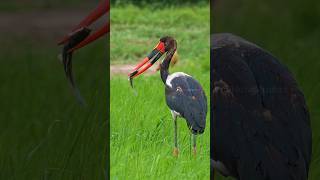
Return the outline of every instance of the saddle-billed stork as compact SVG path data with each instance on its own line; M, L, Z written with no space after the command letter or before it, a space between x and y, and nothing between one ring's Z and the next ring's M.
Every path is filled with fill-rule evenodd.
M110 31L110 25L108 21L102 27L92 34L91 33L91 29L87 26L89 26L105 14L109 12L110 7L109 0L104 0L85 18L67 35L60 41L59 41L58 45L63 45L62 56L62 61L64 66L64 70L69 81L74 91L77 98L81 104L86 104L81 96L79 91L76 86L75 83L72 72L72 55L74 51L83 47L96 40L104 35Z
M166 102L171 112L173 118L174 124L174 148L173 152L174 156L178 156L179 150L178 151L177 128L177 117L182 117L185 119L193 137L193 153L196 154L196 135L204 132L206 123L207 103L206 96L203 89L197 80L196 80L189 75L182 72L177 72L169 75L169 66L172 59L176 51L177 47L177 43L175 39L167 36L162 38L152 52L145 58L134 68L133 72L129 74L130 80L136 77L141 74L153 65L162 55L166 53L166 56L162 62L160 68L160 72L161 78L165 86L165 92Z
M211 166L226 176L231 176L241 180L306 180L308 176L309 164L310 164L312 147L312 136L308 109L303 94L299 89L296 81L287 68L283 65L272 55L258 46L232 34L216 34L211 36L211 93L212 91L211 102L213 107L211 116L213 120L211 127Z

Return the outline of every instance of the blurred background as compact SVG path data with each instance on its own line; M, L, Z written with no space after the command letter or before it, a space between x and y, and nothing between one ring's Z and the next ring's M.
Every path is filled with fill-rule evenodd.
M110 0L111 4L114 5L127 5L129 4L139 6L148 6L148 8L160 8L176 6L187 6L208 5L209 1L207 0L196 0L198 1L190 0ZM159 5L161 7L155 7L155 5Z
M319 44L320 40L320 26L319 22L320 16L320 2L315 0L311 0L303 2L296 0L287 0L283 1L273 0L266 1L246 0L216 0L214 6L211 17L211 29L213 33L220 32L229 32L240 36L256 44L270 52L289 68L294 75L301 89L304 93L310 113L313 132L313 155L309 175L309 180L316 180L320 178L320 173L319 169L320 163L320 98L319 94L320 88L320 65L319 56L320 48ZM218 179L228 179L219 177Z
M73 58L73 67L76 81L82 94L87 102L87 107L83 107L78 104L65 77L63 66L57 58L62 49L55 44L65 35L98 4L98 0L9 0L0 2L0 8L0 90L0 179L103 179L106 175L107 154L106 150L108 143L107 135L108 101L108 85L109 67L107 59L109 55L106 37L76 52Z
M111 74L110 78L111 90L110 102L111 114L111 137L110 141L111 161L111 179L209 179L210 172L209 157L210 120L208 111L206 131L197 138L197 157L193 156L190 150L190 132L184 119L178 119L178 138L180 153L178 158L173 156L174 139L173 134L173 121L169 110L166 104L164 94L164 86L159 74L153 69L134 79L136 95L129 85L128 76L134 66L151 52L161 37L169 35L175 38L177 42L178 61L174 67L170 67L170 73L181 71L191 75L201 83L209 101L210 73L209 36L210 29L209 2L205 1L142 1L126 1L113 1L111 8L111 35L110 40ZM158 66L157 62L154 67Z

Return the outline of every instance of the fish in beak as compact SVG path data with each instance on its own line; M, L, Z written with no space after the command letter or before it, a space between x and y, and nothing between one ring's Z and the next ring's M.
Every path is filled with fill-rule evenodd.
M98 6L98 7L94 10L84 19L67 35L59 41L58 45L63 45L62 55L62 62L64 66L64 70L72 88L78 100L81 104L85 105L85 102L76 86L73 76L72 69L72 55L74 51L83 47L87 45L101 37L110 31L110 26L109 21L102 27L96 31L91 34L92 30L88 28L94 22L108 12L110 8L109 4L109 0L103 0Z
M96 21L110 10L109 1L110 0L104 0L98 5L99 6L95 9L85 18L67 35L61 40L59 41L58 45L62 45L68 43L68 41L74 37L74 34L84 28L86 28ZM110 26L109 22L106 22L106 24L91 35L87 37L81 41L73 47L69 49L69 52L72 52L83 47L96 40L97 39L110 31Z

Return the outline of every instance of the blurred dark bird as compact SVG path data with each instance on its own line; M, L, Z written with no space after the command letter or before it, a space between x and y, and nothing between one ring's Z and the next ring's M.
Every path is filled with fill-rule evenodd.
M62 55L61 53L61 58L67 78L68 79L77 99L81 104L85 105L85 102L80 93L80 92L76 86L72 71L72 55L74 51L85 46L94 41L108 32L109 32L110 28L109 22L106 22L106 24L98 30L94 32L94 33L90 35L91 31L92 30L87 27L109 11L109 0L103 0L98 6L98 7L94 10L72 30L72 32L63 38L58 44L63 46Z
M149 68L166 52L166 58L161 62L160 72L161 78L165 86L165 90L166 102L171 112L174 122L174 149L173 154L177 157L179 152L178 148L177 131L177 117L181 117L185 119L193 137L193 153L196 154L196 135L204 133L206 122L207 106L207 102L205 94L200 84L193 78L189 75L182 72L177 72L169 75L169 66L175 53L177 48L177 44L176 40L171 37L163 37L153 51L140 63L135 67L133 72L129 74L129 78L131 79L138 76Z
M211 114L213 121L211 127L211 167L215 169L225 176L231 176L240 180L307 180L312 148L312 136L308 109L303 94L299 89L297 83L288 69L277 60L274 56L252 43L231 34L215 34L211 36L211 100L213 107Z

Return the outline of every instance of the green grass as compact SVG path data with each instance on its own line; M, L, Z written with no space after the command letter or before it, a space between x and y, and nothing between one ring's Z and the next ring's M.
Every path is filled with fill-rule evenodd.
M153 75L143 75L134 80L134 86L139 95L135 96L125 75L113 75L111 79L111 173L111 179L148 179L209 179L210 169L209 161L210 141L210 131L209 114L207 118L207 125L205 133L198 138L199 151L196 157L191 156L189 133L186 123L183 119L178 119L178 134L180 153L178 158L173 157L172 153L173 147L173 123L171 115L164 98L164 86L158 73ZM180 60L175 68L170 69L171 72L182 71L191 75L201 83L209 100L210 77L209 48L209 7L187 7L161 8L157 10L130 6L112 8L111 15L111 63L115 64L128 63L136 63L150 52L162 36L171 35L177 39Z
M151 7L155 5L158 6L178 6L182 6L201 5L207 5L208 1L206 0L196 0L198 1L190 0L110 0L111 5L115 5L120 6L118 5L124 6L129 4L133 4L139 6L146 6Z
M169 35L175 37L178 43L178 53L179 53L183 63L189 60L198 61L208 54L209 35L209 6L178 7L160 8L158 9L140 8L133 6L127 6L125 7L114 7L111 11L111 41L111 64L130 63L135 63L141 58L147 55L159 40L162 36Z
M319 1L311 0L305 3L296 0L290 1L280 1L274 0L266 1L242 0L240 1L226 1L218 3L214 11L215 15L213 19L212 28L216 32L230 32L239 35L244 38L255 43L264 48L279 58L279 60L289 68L294 75L299 85L304 93L310 111L313 134L313 155L309 175L309 180L317 180L320 176L320 172L319 168L320 164L320 113L319 109L320 105L320 97L318 93L320 90L320 70L319 55L320 27L318 22L320 15L320 5ZM223 178L217 178L222 180Z
M74 69L79 87L88 104L85 108L77 104L65 77L62 65L57 58L60 48L56 46L54 41L39 41L24 37L17 37L7 34L3 39L0 51L0 87L0 105L1 109L0 116L0 125L1 129L0 136L0 179L101 179L105 178L107 137L107 90L108 69L105 50L104 39L76 53L74 57Z

